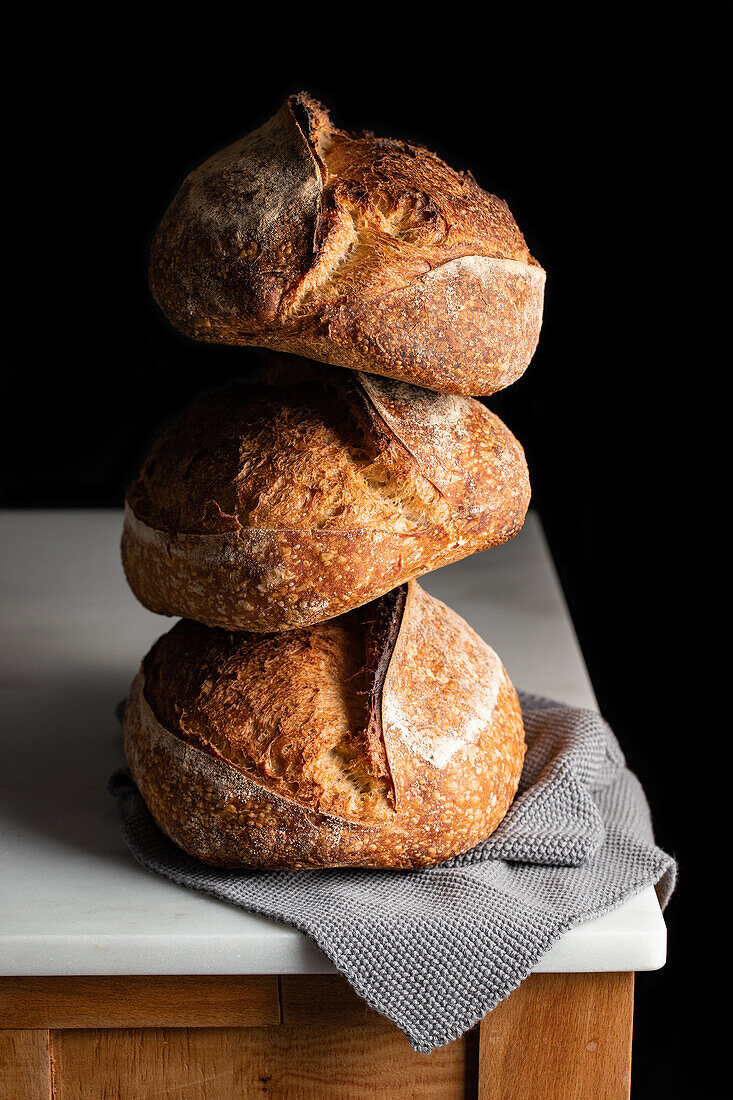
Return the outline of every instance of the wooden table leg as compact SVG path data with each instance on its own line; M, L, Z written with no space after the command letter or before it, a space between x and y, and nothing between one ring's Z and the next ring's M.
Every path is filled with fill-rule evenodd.
M492 1012L480 1024L478 1100L627 1100L630 1089L634 973L586 973L582 974L534 974Z
M49 1029L14 1029L0 1031L0 1100L50 1100L52 1093L49 1034Z

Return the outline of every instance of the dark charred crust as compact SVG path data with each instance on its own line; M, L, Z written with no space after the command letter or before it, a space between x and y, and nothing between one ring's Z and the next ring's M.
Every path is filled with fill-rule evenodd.
M360 382L359 388L363 401L369 410L369 424L378 435L392 440L401 447L411 460L415 462L423 475L430 483L438 494L444 495L442 490L428 475L423 468L420 457L414 453L397 431L387 423L374 396L367 392L361 377L363 372L356 372ZM373 381L378 384L389 384L389 380L372 376ZM424 397L424 392L415 386L415 395ZM411 384L402 382L403 387Z
M376 774L388 781L390 799L394 807L395 801L395 786L390 771L385 745L382 718L382 702L385 679L401 627L406 606L408 586L403 584L375 601L363 609L365 632L365 662L370 683L367 700L367 718L364 736L368 755Z
M366 651L367 667L373 671L373 684L369 694L370 724L374 721L378 722L377 728L379 737L382 737L381 716L381 706L382 692L387 671L402 623L407 600L408 584L403 584L363 608L363 612L366 629L365 645Z
M367 393L361 380L359 372L340 371L332 375L334 387L340 398L349 405L352 416L358 423L366 439L371 440L375 449L391 439L395 438Z
M329 115L326 108L306 92L301 92L288 97L287 104L293 116L321 169L325 175L326 167L318 151L317 144L317 132L329 123Z

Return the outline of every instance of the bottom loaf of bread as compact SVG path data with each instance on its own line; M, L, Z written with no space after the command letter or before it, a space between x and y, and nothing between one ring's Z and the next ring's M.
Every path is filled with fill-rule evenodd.
M131 686L124 718L125 750L134 779L160 828L180 847L206 863L228 868L295 869L352 866L370 868L418 868L433 865L471 848L494 832L516 793L526 748L518 697L498 656L459 616L412 581L361 608L317 625L278 634L232 633L182 619L151 648Z

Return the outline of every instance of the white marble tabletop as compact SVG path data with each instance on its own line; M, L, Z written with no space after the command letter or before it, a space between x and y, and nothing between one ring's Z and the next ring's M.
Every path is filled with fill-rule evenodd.
M143 654L172 621L144 611L127 588L118 556L122 513L110 511L0 512L0 717L0 975L330 973L332 966L304 934L159 879L134 863L121 838L115 800L105 792L108 777L124 760L114 706L125 694ZM531 513L522 532L507 546L479 554L434 573L420 583L459 612L498 651L517 686L573 704L595 706L592 690L537 517ZM537 971L653 970L665 964L667 934L654 890L650 888L611 913L573 928L542 958Z

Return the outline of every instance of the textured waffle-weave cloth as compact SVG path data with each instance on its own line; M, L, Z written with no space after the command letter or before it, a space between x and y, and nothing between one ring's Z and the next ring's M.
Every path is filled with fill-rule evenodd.
M344 869L256 872L224 871L206 866L178 849L157 827L127 770L116 771L109 788L121 801L124 837L134 857L144 866L182 886L204 892L233 905L291 925L309 935L369 1005L394 1022L407 1036L414 1049L425 1053L460 1036L517 987L547 951L573 925L606 912L653 883L663 907L674 890L676 862L655 845L648 803L638 779L628 770L614 734L598 713L520 692L528 748L518 794L503 822L489 840L463 855L431 869L410 872Z

